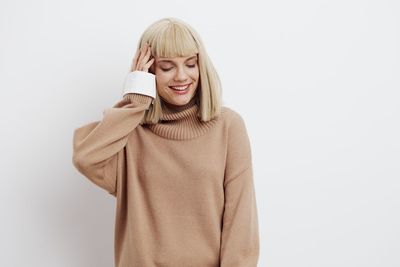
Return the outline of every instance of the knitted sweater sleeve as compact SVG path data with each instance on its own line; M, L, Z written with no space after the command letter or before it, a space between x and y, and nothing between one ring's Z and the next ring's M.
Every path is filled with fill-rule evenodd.
M228 130L228 147L224 183L225 205L224 207L220 265L222 267L256 267L259 256L259 238L257 209L253 175L250 143L245 124L241 116L237 113L233 111Z
M125 154L123 150L126 145L130 133L137 127L144 116L145 112L149 107L153 98L151 96L137 93L128 93L112 107L104 110L102 120L89 123L74 130L73 139L73 156L72 161L77 170L85 176L95 184L104 189L116 197L117 191L117 177L123 170L125 162Z

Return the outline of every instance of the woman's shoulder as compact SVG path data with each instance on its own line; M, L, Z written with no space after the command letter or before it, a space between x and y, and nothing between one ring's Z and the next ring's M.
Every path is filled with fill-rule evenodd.
M238 111L231 107L227 106L222 106L222 108L221 113L223 114L223 118L226 124L230 127L238 127L245 128L245 124L244 120L242 116Z
M225 119L224 120L226 133L228 137L228 142L230 147L231 153L239 155L248 155L250 152L250 142L246 124L242 115L236 109L229 107L223 106L223 111Z

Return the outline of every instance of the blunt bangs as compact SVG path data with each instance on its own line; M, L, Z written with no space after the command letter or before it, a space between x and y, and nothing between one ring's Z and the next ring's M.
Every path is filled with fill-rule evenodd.
M152 48L152 55L159 57L182 57L189 56L194 54L198 54L199 50L196 43L195 39L187 28L180 24L174 23L169 23L167 24L161 25L158 29L154 31L152 36L148 39Z

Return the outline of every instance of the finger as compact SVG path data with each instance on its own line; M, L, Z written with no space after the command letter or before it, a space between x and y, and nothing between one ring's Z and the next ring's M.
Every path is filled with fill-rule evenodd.
M150 47L148 47L146 52L144 53L142 58L140 62L140 65L143 69L144 67L147 63L148 62L151 55L151 51Z
M137 48L134 58L132 65L133 70L137 70L137 67L141 53L142 49L142 47L138 47L140 48Z
M155 59L153 58L147 62L144 66L144 68L143 66L144 71L148 71L150 67L154 62Z
M143 65L147 64L147 63L151 57L151 49L149 46L148 50L147 50L145 55L142 60L143 62L142 66Z
M144 53L146 48L146 44L140 48L140 53L136 63L136 70L141 70L143 63L142 65L143 56L144 58Z
M132 63L132 70L135 70L136 68L136 67L138 60L140 52L140 49L137 49Z

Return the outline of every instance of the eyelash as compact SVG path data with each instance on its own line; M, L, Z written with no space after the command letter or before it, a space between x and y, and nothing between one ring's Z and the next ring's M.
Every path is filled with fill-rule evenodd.
M165 69L161 68L162 71L166 72L171 70L172 68ZM195 64L191 65L187 65L189 68L193 68L197 65Z

